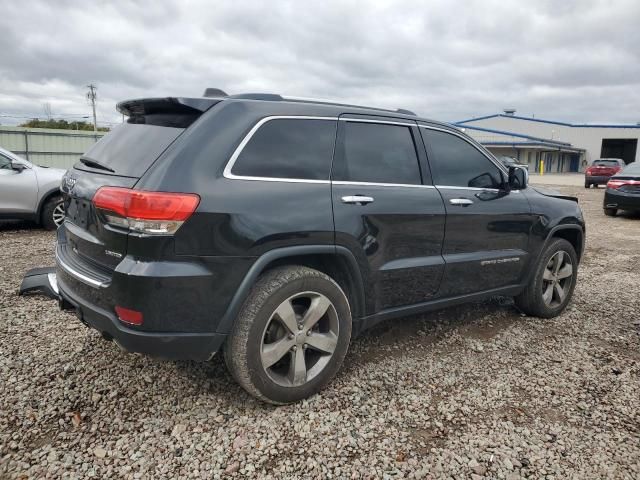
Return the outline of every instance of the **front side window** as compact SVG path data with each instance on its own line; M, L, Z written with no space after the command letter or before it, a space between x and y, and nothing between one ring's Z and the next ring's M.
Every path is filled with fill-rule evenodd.
M409 127L386 124L348 122L343 122L341 136L334 166L333 180L344 181L399 184L421 184L421 175L413 137Z
M503 177L499 168L477 149L465 140L455 135L436 130L420 128L422 134L429 153L429 160L435 185L480 188L500 188L503 184Z
M232 168L231 174L241 176L276 178L318 180L329 180L337 120L300 119L274 119L268 121L258 128L241 152Z
M10 159L9 159L3 155L0 154L0 169L12 170L11 169L11 163Z

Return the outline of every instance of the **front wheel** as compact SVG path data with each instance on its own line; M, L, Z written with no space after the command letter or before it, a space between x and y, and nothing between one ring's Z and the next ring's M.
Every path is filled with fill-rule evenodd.
M65 217L65 213L63 199L58 196L54 196L46 202L42 209L41 220L41 224L48 230L55 230L62 225Z
M533 276L524 291L515 298L516 305L527 315L548 318L557 316L564 310L571 299L576 284L578 263L577 255L573 246L566 240L557 238L548 245L542 254Z
M288 266L273 269L260 277L243 306L224 348L224 357L228 368L235 380L250 394L264 401L275 404L291 403L308 397L324 388L337 373L347 352L351 336L352 322L348 300L339 285L324 273L302 266Z

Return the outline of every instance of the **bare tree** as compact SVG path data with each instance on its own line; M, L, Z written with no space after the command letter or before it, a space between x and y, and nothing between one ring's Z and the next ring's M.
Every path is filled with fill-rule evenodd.
M48 120L51 120L52 118L52 113L51 104L48 102L46 102L42 105L45 116Z

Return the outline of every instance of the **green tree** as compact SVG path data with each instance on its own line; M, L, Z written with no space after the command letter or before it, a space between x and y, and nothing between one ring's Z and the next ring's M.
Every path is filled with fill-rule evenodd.
M71 130L93 131L93 125L85 121L72 121L70 122L64 119L54 120L56 119L42 120L35 118L23 123L19 125L20 127L37 128L62 129ZM109 131L109 127L98 127L97 131Z

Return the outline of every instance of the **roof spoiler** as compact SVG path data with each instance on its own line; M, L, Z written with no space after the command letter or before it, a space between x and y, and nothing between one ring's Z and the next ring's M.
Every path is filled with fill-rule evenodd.
M201 114L220 101L219 99L209 98L165 97L167 98L148 98L127 100L118 103L116 107L117 111L129 117L133 116L148 115L156 113L197 114Z

